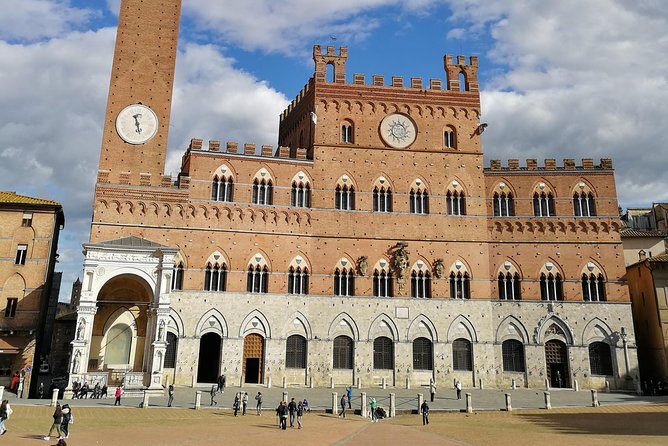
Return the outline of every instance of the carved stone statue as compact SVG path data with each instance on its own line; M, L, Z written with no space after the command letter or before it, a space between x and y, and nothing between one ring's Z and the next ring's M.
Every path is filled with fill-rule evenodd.
M81 352L77 350L73 360L72 372L73 374L77 374L79 373Z
M439 279L443 277L445 268L444 269L444 264L442 259L437 259L434 264L434 273L437 279L438 277Z
M367 276L368 266L367 256L361 256L358 261L358 265L359 271L361 276Z
M76 339L79 340L83 340L85 335L85 320L81 319L77 329Z
M409 259L408 252L405 246L401 245L394 253L393 261L394 265L398 272L398 277L404 277L405 271L408 267L409 263Z
M158 332L158 336L157 340L162 341L164 337L165 324L164 320L160 322Z

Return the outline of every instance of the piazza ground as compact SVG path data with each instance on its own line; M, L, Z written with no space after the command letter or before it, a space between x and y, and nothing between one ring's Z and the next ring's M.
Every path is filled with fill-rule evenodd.
M303 429L289 429L285 433L277 427L274 412L270 409L258 417L251 412L246 416L234 417L230 409L205 409L197 411L185 408L160 408L139 409L134 407L80 406L74 408L75 422L71 427L68 445L143 445L211 445L215 444L258 445L281 443L316 445L342 445L370 444L387 446L396 444L443 445L524 445L551 444L586 445L668 445L668 404L663 402L654 404L631 404L603 406L598 408L572 407L549 410L481 411L470 414L459 412L432 412L430 426L423 427L419 415L403 415L373 423L359 416L349 415L345 420L331 414L316 411L303 417ZM15 411L8 423L9 432L0 439L0 443L15 445L56 444L55 439L47 443L41 439L50 426L52 408L42 404L15 405Z

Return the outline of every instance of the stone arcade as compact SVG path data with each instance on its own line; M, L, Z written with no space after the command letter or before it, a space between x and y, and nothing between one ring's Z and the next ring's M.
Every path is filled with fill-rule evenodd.
M556 160L495 162L483 169L477 58L444 57L445 81L393 77L388 86L383 77L357 74L347 83L347 48L314 47L315 74L280 117L278 148L192 140L183 157L177 182L164 172L181 1L122 0L89 243L85 245L84 279L69 381L124 381L128 388L149 387L160 391L163 384L194 385L212 382L223 372L230 382L322 386L350 384L426 385L431 379L448 388L456 377L467 386L509 387L513 379L522 387L573 386L633 388L637 365L628 292L626 288L612 162Z

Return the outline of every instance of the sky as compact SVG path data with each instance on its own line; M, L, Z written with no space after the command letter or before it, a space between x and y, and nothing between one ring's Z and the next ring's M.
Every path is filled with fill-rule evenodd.
M490 159L529 158L613 158L620 206L635 207L668 200L668 138L661 127L668 115L668 3L664 0L402 0L247 0L241 1L183 0L166 173L177 174L180 159L191 138L277 145L278 115L313 75L312 48L314 44L348 46L348 82L357 73L397 76L445 79L443 54L478 55L483 121L489 124L482 138L487 166ZM0 189L60 201L64 207L67 225L61 234L58 269L64 272L60 299L68 298L72 282L82 273L82 245L88 238L94 189L120 0L0 0Z

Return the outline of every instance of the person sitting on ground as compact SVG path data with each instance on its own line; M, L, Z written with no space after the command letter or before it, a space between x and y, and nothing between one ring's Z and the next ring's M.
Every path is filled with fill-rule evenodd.
M305 397L302 403L304 408L304 413L306 413L310 412L310 409L309 404L306 398Z

